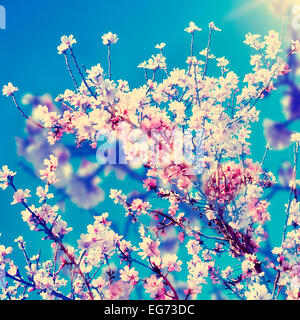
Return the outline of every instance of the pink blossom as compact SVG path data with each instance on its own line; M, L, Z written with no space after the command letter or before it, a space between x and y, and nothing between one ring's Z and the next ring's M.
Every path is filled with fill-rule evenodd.
M13 202L10 204L16 204L24 202L26 203L27 202L27 198L31 197L30 192L30 190L28 189L22 190L24 189L19 189L14 193L13 198Z
M165 292L165 291L162 278L157 278L154 274L147 278L145 282L144 287L147 293L151 293L150 294L151 297L160 300L158 299L163 299Z
M142 242L140 244L140 249L143 251L138 254L141 255L142 259L146 259L148 257L158 256L160 253L159 249L158 249L160 242L159 240L154 241L148 236L149 237L144 237Z
M8 178L16 175L16 173L9 170L8 167L9 166L4 165L6 166L2 166L2 170L0 170L0 178L1 184L0 182L0 186L4 191L9 185L9 183Z
M105 34L102 37L102 41L104 45L109 45L117 43L118 39L117 35L112 33L113 32L109 32Z
M67 50L71 48L73 44L77 44L75 43L77 42L73 35L67 36L65 35L61 37L61 43L57 48L59 54L65 53L66 51Z
M13 95L13 94L19 90L16 86L15 88L11 82L9 82L8 85L4 85L3 89L2 91L3 95L8 97Z
M188 24L190 25L186 28L185 29L186 32L190 33L194 33L196 31L201 31L202 29L196 26L194 22L192 21Z
M129 268L129 266L125 266L123 270L120 270L120 277L124 282L128 282L132 284L133 286L137 284L139 280L138 274L140 274L135 270L134 266L133 268Z

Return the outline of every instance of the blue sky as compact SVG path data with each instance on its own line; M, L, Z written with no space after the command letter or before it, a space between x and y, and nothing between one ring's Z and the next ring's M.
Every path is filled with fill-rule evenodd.
M263 5L255 7L248 11L238 9L254 1L228 0L187 0L183 1L165 0L153 0L77 1L73 0L55 1L22 1L10 0L0 2L6 8L7 30L0 30L0 87L10 81L20 88L19 97L28 92L38 95L48 93L55 97L66 89L72 87L72 82L68 75L63 57L58 55L56 47L62 34L73 34L77 40L74 50L79 60L87 67L100 63L107 70L106 48L101 43L101 34L111 31L118 34L120 40L112 49L112 73L114 79L126 79L132 88L143 83L143 72L135 67L155 52L154 45L164 41L167 45L165 51L169 67L185 67L185 60L189 53L189 35L183 31L191 20L204 30L196 36L195 49L196 53L206 47L208 24L212 20L222 29L222 33L216 33L211 47L217 56L224 56L230 60L232 69L240 76L249 71L248 56L253 53L243 42L246 32L265 34L270 29L280 30L280 20L273 18ZM12 170L18 171L18 158L16 152L15 137L24 135L24 120L13 106L11 101L0 96L1 118L0 132L1 136L0 164L8 164ZM0 192L0 232L3 236L0 242L9 243L20 234L24 234L26 238L41 246L40 235L31 233L21 221L19 214L19 208L10 206L11 196L10 192ZM262 117L281 118L279 94L263 102ZM253 127L257 132L252 137L254 158L261 159L265 146L261 122ZM280 224L284 198L280 197L273 205L274 226ZM278 161L288 160L289 154L277 153L276 164L269 159L267 163L270 168L278 168ZM23 187L32 185L31 178L20 171L18 181ZM89 217L82 218L82 213L72 208L74 214L71 220L74 228L77 221L84 219L89 221ZM238 15L231 15L236 11Z

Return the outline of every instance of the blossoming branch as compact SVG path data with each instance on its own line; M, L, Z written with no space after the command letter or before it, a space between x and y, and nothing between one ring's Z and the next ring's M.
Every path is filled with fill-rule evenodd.
M263 169L263 163L254 162L251 158L250 144L251 124L259 120L258 102L275 89L273 82L291 71L286 61L297 49L293 42L286 56L282 56L280 34L273 30L264 36L248 33L244 42L255 51L250 60L252 71L240 79L229 67L227 57L215 57L211 48L215 35L222 30L212 22L208 26L207 47L195 53L195 33L203 31L192 21L185 30L191 39L190 52L185 69L169 68L164 53L165 43L156 44L158 53L138 65L145 75L145 84L131 90L125 80L113 81L111 49L118 41L117 35L110 32L102 36L102 43L107 46L108 68L107 74L99 64L88 69L81 67L74 48L77 43L73 35L62 37L57 53L64 56L67 68L75 88L66 90L55 99L64 109L54 111L46 105L39 105L30 116L25 113L17 100L17 88L10 83L3 88L3 94L11 98L31 127L46 134L49 146L64 144L64 136L71 135L77 148L89 147L92 151L98 149L104 135L108 135L120 143L127 160L139 164L147 173L141 182L146 197L132 197L120 190L110 189L110 197L134 227L139 238L134 241L115 231L107 212L95 215L94 223L87 226L87 233L82 234L76 245L65 245L64 238L72 230L63 219L52 190L60 182L57 174L59 159L53 153L44 162L44 166L39 173L44 183L36 189L38 202L31 201L31 190L18 188L16 174L4 166L0 172L1 188L13 191L13 204L22 207L21 216L32 231L40 232L48 240L53 252L52 259L42 261L41 252L29 258L22 236L15 240L26 259L26 267L22 271L13 261L11 247L0 246L0 266L6 269L7 282L2 290L1 299L28 299L33 291L46 299L116 299L129 298L142 288L144 297L156 299L195 299L209 283L222 286L236 299L299 299L299 217L300 211L297 190L297 165L300 133L294 133L291 140L294 146L294 159L293 174L290 183L290 195L286 208L286 222L282 229L282 244L263 252L262 247L267 238L265 223L273 217L264 194L276 184L275 175ZM167 236L173 232L173 239L175 249L171 252L163 249ZM212 65L218 69L217 75L211 72ZM153 198L163 203L159 208ZM179 278L182 273L185 277L184 284Z

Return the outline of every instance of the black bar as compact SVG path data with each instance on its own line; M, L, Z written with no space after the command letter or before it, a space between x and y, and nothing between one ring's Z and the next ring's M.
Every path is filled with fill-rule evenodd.
M289 313L292 311L291 308L300 306L299 301L241 301L228 300L208 301L201 300L181 301L160 301L144 300L138 301L134 300L108 301L38 301L26 300L28 301L0 301L0 309L3 313L7 309L11 315L15 312L19 313L24 309L34 315L34 307L42 307L45 314L59 315L59 319L65 312L68 316L71 309L72 312L80 312L92 317L98 319L107 318L120 319L126 317L126 319L134 318L147 320L157 318L183 319L204 318L208 315L219 315L223 317L238 315L239 309L241 307L245 316L247 312L252 315L259 311L260 307L266 308L270 307L274 311L282 311L287 310L283 307L288 307ZM61 307L59 312L55 307Z

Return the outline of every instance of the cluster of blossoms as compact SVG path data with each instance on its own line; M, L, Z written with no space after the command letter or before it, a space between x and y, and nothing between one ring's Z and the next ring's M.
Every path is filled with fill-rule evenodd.
M224 57L217 58L212 54L210 45L215 32L220 30L213 22L209 23L208 46L197 55L194 51L194 33L202 30L192 22L185 30L191 37L191 53L187 60L187 68L169 70L163 52L164 42L155 47L161 52L137 66L145 71L145 84L131 90L125 80L114 81L111 77L111 45L118 41L118 37L110 32L102 36L103 44L108 46L108 77L100 64L83 71L79 66L72 47L76 42L73 36L63 36L57 51L65 56L67 67L75 86L75 90L67 90L55 99L62 105L62 111L46 104L36 106L31 116L26 116L13 95L16 90L11 84L4 87L3 94L12 97L17 107L30 125L30 130L46 137L50 147L66 151L63 140L65 135L71 135L77 148L95 150L106 133L117 139L127 160L132 160L144 170L143 185L144 193L127 195L121 190L111 189L110 198L124 209L126 218L135 230L139 240L134 243L115 230L106 213L94 216L94 223L87 226L87 233L80 236L77 246L66 246L63 239L71 230L62 219L59 206L48 204L54 196L48 189L59 186L59 161L55 155L50 155L39 170L40 177L47 184L38 187L39 207L29 204L30 190L17 189L14 182L14 174L5 165L0 175L3 190L9 186L15 191L13 204L23 205L22 217L32 230L41 231L51 243L53 259L42 262L40 254L28 259L23 239L16 240L27 258L26 276L22 276L21 271L8 256L12 249L0 246L0 264L6 267L7 283L3 289L1 298L25 298L34 291L46 299L128 299L137 287L142 287L145 294L154 299L195 299L202 293L205 284L227 288L231 294L240 299L274 299L281 294L284 298L299 299L299 258L299 204L297 196L297 158L299 145L298 132L293 135L295 162L290 182L291 196L287 208L282 244L266 254L262 253L262 243L268 238L264 223L271 219L264 193L276 183L274 176L263 168L263 164L251 160L250 143L251 123L258 121L259 113L256 106L259 101L275 89L273 82L289 73L290 69L284 58L280 58L281 48L280 34L272 30L265 36L247 33L245 43L257 52L250 60L252 72L245 75L241 83L237 74L228 68L229 61ZM95 163L81 168L80 175L97 177L99 165ZM213 62L218 67L217 75L207 74ZM161 200L161 207L149 201L154 197ZM225 267L222 263L224 257L234 261ZM71 67L70 58L74 63L80 82ZM162 81L157 80L158 71L165 75ZM293 42L288 57L296 51ZM71 290L66 289L67 282L71 282ZM184 262L186 254L192 258ZM60 174L64 177L68 167Z
M69 35L71 36L62 36L61 39L61 43L58 47L58 53L61 54L65 53L66 51L72 47L72 45L76 43L76 40L75 40L73 35Z
M50 155L54 155L58 160L58 165L56 169L56 180L52 185L60 196L59 206L63 210L65 201L69 199L80 208L91 212L104 198L104 192L101 183L102 180L97 176L103 172L106 177L114 172L119 180L124 180L128 175L140 180L143 176L134 175L130 167L119 165L105 164L103 165L89 161L96 151L88 145L82 145L80 149L70 144L66 144L61 141L54 144L49 144L47 137L48 135L43 126L36 126L35 120L39 114L38 109L39 105L47 106L48 110L54 115L60 112L58 107L49 95L37 96L27 94L22 98L22 103L27 106L32 106L32 111L31 115L26 122L26 137L16 137L18 155L24 158L29 162L31 166L22 163L23 169L30 173L35 179L39 179L40 175L40 170L45 170L44 159L50 158ZM75 166L72 160L80 158L80 167ZM91 68L96 76L98 66ZM66 108L62 103L61 107L64 111Z
M108 32L108 33L103 35L102 38L104 46L105 45L109 45L117 43L118 39L117 35L112 33L113 32Z
M11 84L13 83L7 83L9 84L4 86L2 91L3 95L7 96L7 97L11 96L16 92L18 91L18 88L15 87Z

